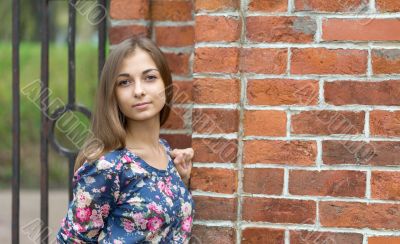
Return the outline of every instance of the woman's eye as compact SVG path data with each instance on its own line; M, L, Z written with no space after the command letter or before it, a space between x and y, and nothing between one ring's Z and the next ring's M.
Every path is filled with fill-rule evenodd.
M148 76L147 77L149 80L153 80L157 78L156 76Z
M126 80L121 80L121 82L120 80L118 84L121 85L125 85L130 81Z

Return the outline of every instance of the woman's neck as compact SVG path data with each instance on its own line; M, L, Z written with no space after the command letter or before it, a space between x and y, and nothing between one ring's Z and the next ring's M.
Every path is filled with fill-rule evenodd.
M154 149L159 148L159 143L160 125L159 118L160 117L156 116L150 119L141 121L131 120L128 119L127 124L127 135L125 139L126 148L127 147L135 149L147 149L152 148Z

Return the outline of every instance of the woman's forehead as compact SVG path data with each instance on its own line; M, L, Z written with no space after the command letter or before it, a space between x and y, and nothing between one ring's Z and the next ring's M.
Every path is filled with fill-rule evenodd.
M118 73L141 73L147 70L152 69L158 70L156 65L155 63L149 54L143 51L139 52L135 52L128 56L124 59L121 65L120 72Z

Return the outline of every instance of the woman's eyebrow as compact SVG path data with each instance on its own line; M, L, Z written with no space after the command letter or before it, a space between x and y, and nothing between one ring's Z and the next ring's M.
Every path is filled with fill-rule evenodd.
M153 70L158 71L158 69L152 68L150 69L148 69L142 72L142 74L145 74ZM127 77L131 76L127 73L122 73L118 75L118 77L123 76Z
M127 73L122 73L118 75L118 77L123 76L129 77L129 74Z
M150 69L148 69L142 72L144 74L145 74L153 70L158 71L158 69L152 68Z

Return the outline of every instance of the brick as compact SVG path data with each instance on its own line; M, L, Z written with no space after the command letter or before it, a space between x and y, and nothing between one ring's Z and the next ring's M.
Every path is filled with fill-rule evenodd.
M192 196L195 203L195 210L196 220L236 220L237 198L208 197L210 196Z
M245 48L241 49L240 58L240 68L241 72L255 73L274 74L282 74L286 73L287 61L287 49L276 49L254 48Z
M195 10L196 12L201 11L213 12L220 11L234 11L240 8L240 4L239 0L212 0L214 1L206 0L195 0Z
M227 227L211 226L207 226L194 224L193 227L190 242L191 243L195 244L196 243L213 243L217 239L219 244L229 244L234 243L235 239L236 239L235 234L235 230L232 228Z
M174 104L181 103L192 103L193 101L193 97L192 92L193 86L192 82L186 81L173 81L173 102Z
M244 163L247 164L259 163L272 164L283 164L305 166L315 165L315 161L317 152L317 147L315 142L311 141L283 141L257 140L251 140L247 141L244 141Z
M242 231L242 236L241 243L253 243L274 244L284 244L285 234L285 230L283 229L262 228L254 227L250 227L243 230Z
M161 134L161 137L166 139L169 143L172 149L172 150L176 148L185 148L192 147L192 139L191 135L183 134Z
M192 124L193 132L200 133L205 133L209 134L214 133L218 134L221 133L233 133L238 131L239 121L239 115L238 110L234 109L218 109L209 108L205 109L193 109L192 118Z
M367 68L367 50L336 49L316 48L305 48L301 49L297 48L293 48L291 58L291 74L296 74L366 74Z
M243 188L244 192L248 193L259 194L264 194L281 195L283 190L284 171L283 169L263 168L244 168L243 184Z
M370 112L370 134L376 136L400 136L400 111L391 111L375 110Z
M344 233L330 232L312 231L301 230L297 231L290 231L290 244L308 244L327 243L325 244L331 243L363 244L363 235L356 233Z
M324 19L322 25L322 39L326 41L396 41L400 40L400 32L392 30L400 28L400 23L399 19L378 19L374 18L366 19L339 19L336 18L332 19Z
M400 73L400 49L374 49L371 54L372 58L372 65L373 73L376 74L396 74Z
M295 0L295 11L303 11L326 12L359 12L368 7L368 0L345 0L347 1L339 0L326 1L324 0Z
M298 17L276 16L251 16L247 17L246 24L246 36L249 41L256 42L277 42L300 43L310 43L313 41L315 33L316 33L317 25L315 20L309 17Z
M391 204L369 203L370 204L354 202L339 202L323 201L319 203L320 221L322 227L338 227L359 228L382 229L400 229L400 205Z
M205 78L196 78L193 83L193 98L195 102L199 104L206 103L218 103L216 104L225 103L240 103L240 81L237 79L227 79Z
M180 75L189 75L189 64L190 54L186 53L179 52L177 53L170 53L164 52L166 58L170 69L173 74Z
M399 12L400 10L400 3L399 1L387 0L375 0L376 9L380 12Z
M230 73L234 73L238 72L239 52L238 48L217 48L203 47L201 48L196 48L195 53L194 72L215 72Z
M247 100L250 105L268 105L272 106L281 105L316 105L318 102L319 86L318 81L314 80L300 80L278 79L256 79L254 80L248 80L247 87Z
M155 29L156 42L158 46L177 47L190 46L194 45L194 27L192 26L156 26ZM180 38L175 38L178 37Z
M208 168L201 167L203 168L193 167L191 174L191 188L195 190L199 190L203 191L221 193L232 194L236 192L237 186L237 171L230 169Z
M162 129L184 129L188 126L186 125L185 124L185 114L191 113L190 112L190 110L182 108L172 107L170 111L169 117L168 118L164 125L163 123Z
M114 0L110 1L110 17L113 19L149 19L149 0Z
M192 14L192 10L193 6L191 1L171 0L167 1L161 0L152 0L152 4L151 15L153 21L189 21L193 19Z
M371 178L371 197L375 199L394 200L400 200L400 172L382 171L372 171Z
M290 170L289 175L289 193L293 195L329 196L338 197L358 197L362 198L365 196L366 184L366 176L365 172L346 170L324 170L320 171L300 170Z
M237 157L237 153L238 149L237 140L214 139L210 138L192 138L192 147L195 152L194 156L192 160L194 162L205 162L226 163L236 163Z
M400 159L399 154L400 142L382 141L371 141L370 143L357 141L332 141L328 140L322 142L322 159L325 165L326 164L334 165L339 164L370 165L379 166L400 165Z
M335 134L363 134L364 124L365 112L340 111L314 110L312 111L307 111L301 112L297 114L292 115L291 120L292 123L291 128L291 133L296 134L330 135Z
M196 27L195 28L195 38L196 42L211 42L215 41L234 42L239 40L241 31L241 22L238 17L228 16L212 16L202 15L195 18Z
M110 43L113 44L117 44L128 38L136 35L141 36L147 36L148 38L148 28L145 26L135 25L132 25L128 26L118 26L112 27L109 29L109 33Z
M288 7L288 1L284 0L250 0L248 4L248 10L251 11L271 12L286 12Z
M337 105L357 104L368 105L400 105L400 81L390 80L389 81L369 82L348 81L344 81L326 82L324 85L324 89L325 101L330 104Z
M316 211L316 204L314 201L306 200L281 199L273 198L258 198L244 197L243 200L242 219L246 221L262 221L276 223L294 223L311 224L315 223Z
M400 243L400 236L370 236L372 237L368 237L368 244L396 244Z
M244 135L247 136L251 135L258 136L286 136L286 123L287 119L285 111L267 110L244 110Z

